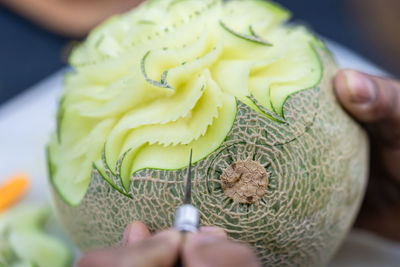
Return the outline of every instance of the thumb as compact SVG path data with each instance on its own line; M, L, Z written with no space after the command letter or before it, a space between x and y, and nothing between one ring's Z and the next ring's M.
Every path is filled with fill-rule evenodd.
M345 109L358 121L367 125L374 125L370 128L373 135L384 143L400 147L400 83L391 79L378 77L347 69L339 71L335 79L335 92L339 100Z

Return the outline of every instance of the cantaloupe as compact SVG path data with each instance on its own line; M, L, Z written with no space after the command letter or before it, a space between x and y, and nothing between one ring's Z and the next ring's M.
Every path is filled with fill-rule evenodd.
M57 127L48 147L49 170L59 213L72 238L82 250L118 245L125 227L130 220L142 220L153 232L171 227L176 209L183 201L185 174L191 148L193 152L193 203L200 210L201 225L215 225L224 228L231 238L249 243L254 247L263 263L269 266L322 266L332 256L354 220L362 198L366 181L368 147L365 133L340 107L333 94L332 79L337 70L335 63L326 47L304 27L285 24L290 15L288 11L268 1L255 0L231 1L207 0L151 0L125 14L113 17L92 32L69 58L74 71L67 73L57 119Z

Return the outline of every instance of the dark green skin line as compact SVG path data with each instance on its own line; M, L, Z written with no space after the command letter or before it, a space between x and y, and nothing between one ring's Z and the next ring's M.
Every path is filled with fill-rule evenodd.
M117 176L116 170L110 167L110 165L107 160L106 153L106 146L107 142L105 142L104 145L102 152L102 159L103 163L107 169L108 170L115 176Z
M146 81L152 85L155 86L163 88L166 88L174 90L174 88L165 81L167 80L165 80L167 76L168 70L164 71L161 78L161 82L156 81L148 77L145 68L145 63L147 58L151 52L152 51L148 51L144 56L142 59L141 64L141 71Z
M106 144L105 142L102 152L101 156L102 168L101 170L100 167L97 167L98 170L103 179L107 179L108 178L110 182L111 183L117 187L119 188L117 184L113 181L105 171L104 173L104 175L102 175L104 169L104 171L108 170L113 176L118 176L117 173L118 162L117 160L117 165L115 170L113 170L111 169L106 161L106 155L105 157L106 152L105 150ZM95 162L92 163L95 164Z
M314 114L314 115L311 122L310 123L305 125L305 131L301 134L300 135L295 137L292 139L282 143L279 143L272 146L276 147L286 145L291 143L297 140L303 136L310 131L311 127L314 125L317 115L318 114ZM321 88L317 87L318 90L321 90L319 89Z
M314 88L319 85L323 77L324 72L324 68L323 63L320 56L315 47L315 41L310 41L309 44L315 55L317 59L319 67L320 75L317 81L312 86L302 89L298 91L293 94L287 96L284 101L281 107L280 114L282 114L282 116L285 120L285 116L283 111L284 107L284 105L289 98L297 93L310 89ZM272 107L274 108L272 104L271 102Z
M252 25L249 26L249 31L251 35L252 36L261 40L264 39L258 35L254 30ZM265 40L263 40L271 46L273 46L273 44Z
M278 113L279 114L275 108L272 101L271 94L271 87L269 87L268 90L268 95L270 103L270 105L273 111L273 113L277 114L279 117ZM285 119L283 112L281 117L284 119ZM285 99L283 104L283 106L286 101L286 99Z
M221 20L219 22L220 26L228 32L232 34L237 37L241 38L241 39L249 41L255 43L266 46L272 46L272 44L266 41L260 37L258 36L256 36L244 34L239 33L235 31L229 27Z
M167 82L168 70L167 70L163 72L161 78L161 83L164 84L169 84Z
M64 115L65 110L63 106L63 104L65 100L65 96L63 96L60 101L59 104L59 108L56 115L56 131L58 143L61 143L61 128L62 122Z
M48 173L51 183L53 180L53 166L50 159L50 148L48 144L46 147L45 154L46 152L46 161Z
M118 168L119 167L118 171L119 175L118 179L119 179L126 193L127 192L128 194L130 185L130 179L126 185L121 174L121 171L122 165L125 161L127 156L132 150L133 149L127 149L129 150L125 151L119 160L117 164ZM137 151L136 152L137 154Z
M129 198L133 199L133 197L119 188L116 184L112 182L111 178L104 172L94 163L93 162L93 167L99 174L109 185L120 193Z
M257 101L253 96L247 97L247 98L258 107L264 116L276 122L281 123L286 123L285 119L279 116L277 116L277 114L272 113L260 105Z

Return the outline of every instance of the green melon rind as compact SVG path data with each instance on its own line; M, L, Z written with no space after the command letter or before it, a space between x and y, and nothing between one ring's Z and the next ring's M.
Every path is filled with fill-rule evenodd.
M273 46L273 44L265 40L257 34L253 28L253 27L251 24L249 27L249 31L251 35L252 36L257 39L260 40L262 40L267 44L271 46Z
M300 92L317 87L321 82L323 77L324 72L323 68L324 68L321 58L318 53L317 50L314 45L314 41L310 41L309 45L315 56L316 61L318 64L317 68L318 66L319 75L317 81L313 84L305 88L298 90L295 92L286 96L283 101L281 105L277 107L272 100L270 96L271 105L277 115L278 114L284 121L285 119L284 110L284 106L287 100L293 95ZM271 92L271 90L269 90L269 95Z
M161 87L161 88L174 89L171 85L170 86L166 80L168 74L168 70L164 71L162 74L161 81L159 82L149 78L146 72L146 65L145 67L147 57L150 55L151 51L148 51L144 56L142 59L141 64L141 70L142 74L147 82L154 86Z
M271 46L274 45L266 41L259 36L253 33L250 35L239 33L235 31L228 26L221 20L220 19L219 24L224 30L225 30L235 36L244 40L258 44L266 46ZM250 25L249 27L251 27Z
M106 150L107 146L107 140L104 145L102 154L103 154L104 163L103 164L107 170L111 172L112 175L116 176L118 175L116 171L116 168L112 168L111 165L107 159L107 151L106 153L107 149Z
M93 169L97 170L97 171L99 174L112 188L116 190L123 195L129 198L132 198L132 196L131 196L123 190L118 187L107 174L104 168L100 162L94 162L93 165Z
M249 102L243 103L245 104L259 113L272 120L279 123L286 123L285 119L271 112L258 103L256 99L252 96L247 96L249 97L246 97Z
M61 130L62 122L64 115L65 110L64 107L65 97L62 97L60 100L59 104L59 108L56 114L56 129L57 139L60 144L61 142Z

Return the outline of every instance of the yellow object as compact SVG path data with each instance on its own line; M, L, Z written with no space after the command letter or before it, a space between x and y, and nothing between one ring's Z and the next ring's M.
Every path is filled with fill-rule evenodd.
M19 173L14 175L4 184L0 186L0 213L4 211L15 203L19 200L26 194L29 187L30 182L27 175Z

